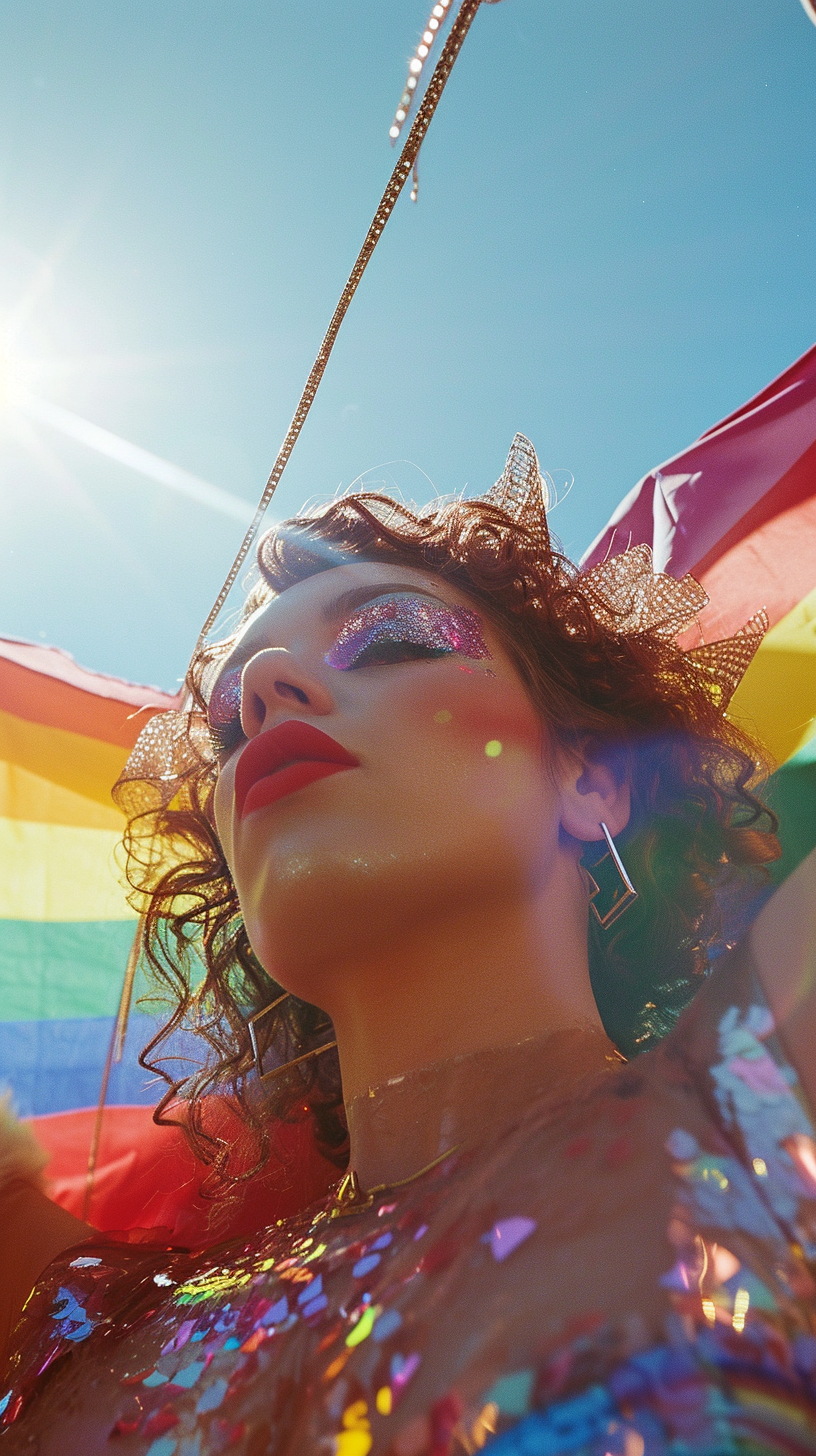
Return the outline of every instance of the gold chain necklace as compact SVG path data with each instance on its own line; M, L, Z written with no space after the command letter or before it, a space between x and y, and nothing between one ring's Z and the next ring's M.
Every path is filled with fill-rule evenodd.
M364 1191L355 1169L349 1169L340 1182L334 1194L332 1206L327 1214L330 1218L344 1217L370 1208L378 1196L398 1190L412 1183L431 1171L461 1149L461 1143L442 1153L408 1177L389 1183L383 1183Z

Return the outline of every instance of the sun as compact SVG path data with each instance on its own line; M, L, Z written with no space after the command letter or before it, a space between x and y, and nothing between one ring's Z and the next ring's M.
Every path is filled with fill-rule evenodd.
M36 455L42 467L42 453L38 448L41 431L53 432L75 441L95 453L196 503L246 526L253 516L252 508L243 499L45 397L38 387L50 379L83 373L90 366L80 357L62 359L39 330L37 355L26 351L25 342L34 315L42 306L56 279L57 261L53 258L39 261L32 270L32 276L0 320L0 455L4 438Z

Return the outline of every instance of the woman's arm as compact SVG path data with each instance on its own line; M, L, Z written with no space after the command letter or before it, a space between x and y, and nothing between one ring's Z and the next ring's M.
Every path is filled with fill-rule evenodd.
M88 1225L64 1211L47 1197L42 1186L42 1175L47 1156L28 1128L13 1117L6 1097L0 1100L0 1365L5 1354L11 1332L30 1292L43 1270L57 1254L92 1235L95 1231Z
M816 853L814 849L765 905L751 928L749 943L761 982L785 1049L809 1098L811 1107L816 1109Z

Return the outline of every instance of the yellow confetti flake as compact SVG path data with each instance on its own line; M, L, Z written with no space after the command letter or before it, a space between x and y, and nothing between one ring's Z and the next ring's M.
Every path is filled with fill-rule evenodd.
M729 1180L719 1167L714 1166L703 1169L702 1174L703 1181L710 1181L715 1183L722 1192L726 1191L729 1185Z
M379 1414L386 1416L390 1415L393 1407L393 1400L391 1390L389 1386L383 1386L376 1392L376 1408Z
M297 1265L283 1270L282 1267L279 1271L280 1279L296 1284L307 1284L313 1281L314 1276L312 1272L301 1266Z
M367 1456L371 1449L373 1441L370 1431L360 1429L356 1430L344 1430L335 1437L335 1456Z
M188 1303L215 1297L231 1290L239 1288L249 1283L251 1274L226 1271L214 1272L179 1286L175 1296L178 1303Z
M494 1402L488 1401L482 1409L472 1427L471 1435L473 1444L477 1450L481 1450L486 1443L489 1437L495 1434L497 1427L499 1415L499 1406Z
M434 714L434 721L438 724L448 724L452 719L452 713L446 709L441 709Z
M365 1401L360 1400L347 1407L343 1414L342 1421L343 1429L335 1438L335 1456L367 1456L373 1444L368 1417L368 1408Z
M485 746L485 753L488 758L497 758L502 752L502 743L498 740L489 740Z
M708 1322L713 1325L716 1321L716 1309L712 1300L708 1298L702 1298L702 1308L704 1316Z
M354 1348L363 1342L370 1334L374 1324L381 1311L380 1306L370 1305L364 1311L360 1318L348 1334L345 1342L348 1348Z
M755 1157L752 1161L753 1170L757 1176L763 1177L767 1176L767 1166L765 1160L760 1157Z

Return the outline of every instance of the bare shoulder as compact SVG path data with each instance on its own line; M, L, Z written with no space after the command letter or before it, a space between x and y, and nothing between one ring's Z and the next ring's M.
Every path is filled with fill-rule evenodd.
M52 1202L41 1189L26 1181L18 1180L0 1189L0 1368L3 1363L10 1335L32 1288L45 1268L58 1254L93 1235L93 1229Z
M753 925L749 937L750 948L763 989L776 1022L779 1035L809 1097L812 1106L816 1105L816 853L815 849L766 903Z

